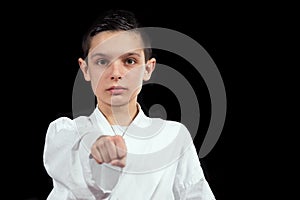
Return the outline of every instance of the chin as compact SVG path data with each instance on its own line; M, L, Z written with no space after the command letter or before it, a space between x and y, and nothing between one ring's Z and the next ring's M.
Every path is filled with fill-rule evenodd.
M123 98L121 99L112 98L111 102L110 100L110 104L112 107L116 106L116 107L128 105L129 104L129 100L124 100Z

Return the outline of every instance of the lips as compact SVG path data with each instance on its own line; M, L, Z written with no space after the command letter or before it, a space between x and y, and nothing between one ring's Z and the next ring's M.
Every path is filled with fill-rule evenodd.
M116 95L117 94L122 94L126 89L127 91L127 89L121 86L113 86L109 88L106 90L112 94Z

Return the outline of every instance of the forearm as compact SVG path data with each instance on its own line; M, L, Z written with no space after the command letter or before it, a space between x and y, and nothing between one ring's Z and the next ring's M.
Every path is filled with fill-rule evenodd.
M104 199L108 195L106 191L96 184L91 175L91 166L89 163L89 153L87 150L87 144L83 142L82 138L71 120L63 120L63 119L50 124L47 132L43 156L45 169L54 182L53 190L49 196L49 199L59 199L63 200L76 198L77 199Z

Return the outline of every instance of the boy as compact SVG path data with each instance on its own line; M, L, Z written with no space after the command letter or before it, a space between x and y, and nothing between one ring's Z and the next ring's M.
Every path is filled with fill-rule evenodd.
M137 97L141 90L143 81L149 80L157 62L151 55L151 49L148 42L133 13L122 10L108 11L94 23L83 39L83 58L78 59L79 65L86 81L90 81L92 89L97 99L97 105L93 113L89 116L83 116L72 119L65 117L61 117L50 123L47 132L44 151L44 165L53 182L54 186L47 200L96 199L119 199L123 200L132 199L137 200L160 199L197 199L214 200L214 196L205 178L192 140L189 132L182 123L147 117L137 101Z

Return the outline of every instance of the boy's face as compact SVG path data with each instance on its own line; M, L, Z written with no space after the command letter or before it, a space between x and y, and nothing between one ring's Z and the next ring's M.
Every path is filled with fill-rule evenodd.
M99 103L104 103L113 106L120 106L137 100L137 96L141 89L143 81L148 81L155 66L155 59L150 59L146 64L143 48L143 42L139 34L133 32L117 31L113 32L105 31L94 36L91 42L91 47L88 55L87 64L84 60L78 61L87 81L91 81L92 88L96 96Z

